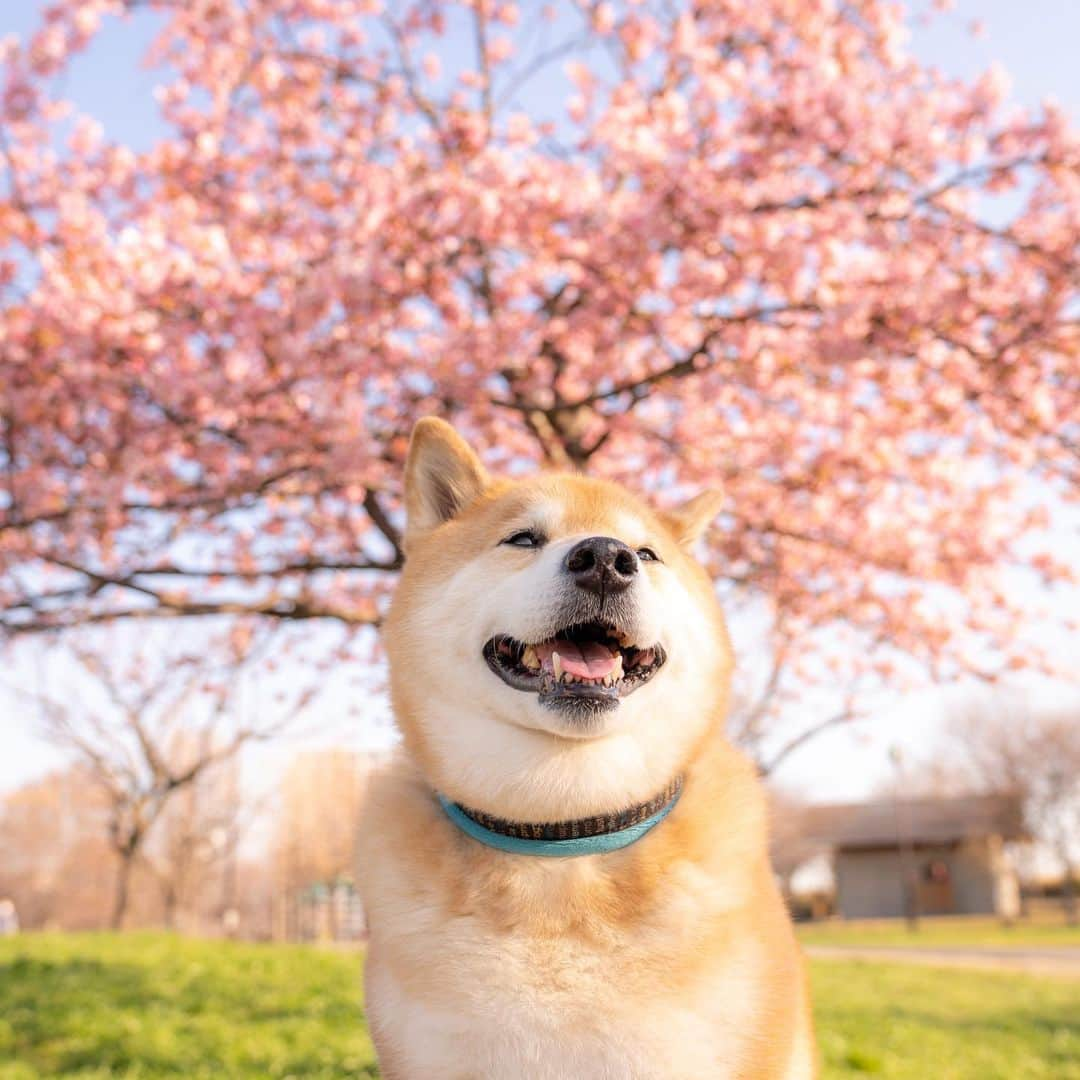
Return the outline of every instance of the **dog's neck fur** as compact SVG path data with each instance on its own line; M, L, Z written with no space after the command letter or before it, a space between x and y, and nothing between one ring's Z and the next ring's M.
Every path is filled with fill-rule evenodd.
M404 723L407 746L430 786L453 801L496 818L520 822L552 822L616 813L652 799L684 771L719 725L716 717L678 725L679 739L658 724L639 724L596 739L570 739L502 723L467 724L442 722L438 715L429 715L422 724Z

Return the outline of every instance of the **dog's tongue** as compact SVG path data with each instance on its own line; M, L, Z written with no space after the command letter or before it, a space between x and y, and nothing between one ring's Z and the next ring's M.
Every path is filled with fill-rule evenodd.
M618 657L607 646L599 642L587 642L580 644L564 639L558 639L535 646L536 652L545 671L553 671L552 654L558 651L563 670L581 678L602 679L613 671Z

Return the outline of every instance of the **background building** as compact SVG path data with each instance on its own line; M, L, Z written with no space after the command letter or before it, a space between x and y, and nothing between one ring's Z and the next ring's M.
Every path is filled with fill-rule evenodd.
M804 810L804 834L831 851L838 913L847 918L883 918L915 915L992 914L1010 919L1019 913L1019 883L1006 845L1025 838L1020 800L1007 794L953 798L889 799L866 803L812 806Z

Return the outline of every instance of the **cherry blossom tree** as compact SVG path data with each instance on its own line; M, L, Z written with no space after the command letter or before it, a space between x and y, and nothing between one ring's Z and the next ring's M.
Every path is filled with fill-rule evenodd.
M1059 107L1011 108L1001 72L957 83L911 59L902 9L879 0L518 3L346 0L67 0L50 4L34 37L4 42L0 144L0 632L11 636L118 618L235 614L373 625L401 560L399 478L410 424L435 412L458 424L495 468L566 467L628 481L662 503L708 484L725 488L729 505L708 539L708 559L728 590L765 607L783 635L785 672L850 680L909 661L939 676L1050 664L1025 634L1026 611L1004 573L1055 586L1076 581L1043 534L1078 491L1080 142ZM61 99L67 66L110 18L155 18L161 28L149 55L164 134L145 151L119 143ZM831 633L855 636L839 649L851 671L827 672L815 642Z

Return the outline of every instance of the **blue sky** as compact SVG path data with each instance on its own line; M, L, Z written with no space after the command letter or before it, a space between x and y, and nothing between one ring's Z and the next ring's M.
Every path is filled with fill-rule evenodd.
M1054 96L1080 117L1080 66L1077 62L1077 45L1080 41L1080 2L1076 0L959 0L954 11L934 16L926 26L913 18L911 48L920 59L954 76L971 78L997 60L1012 74L1015 99L1026 105L1036 105L1045 97ZM161 17L145 11L132 18L107 21L98 42L77 59L64 84L65 94L82 110L99 118L110 136L141 148L149 144L160 130L153 96L154 74L140 67L140 59L161 21ZM42 5L32 0L12 0L0 5L0 35L29 33L37 24ZM976 20L984 25L984 34L974 38L969 29ZM920 0L911 9L922 13L928 5Z
M1032 107L1049 96L1058 99L1080 123L1080 63L1076 60L1080 33L1080 0L960 0L954 11L934 18L927 27L913 20L911 48L922 61L940 68L948 75L971 78L996 61L1011 74L1014 100ZM110 20L98 43L77 61L65 79L63 92L82 111L92 114L104 124L108 136L141 148L150 144L161 131L152 92L155 75L139 67L140 58L155 31L158 16L144 14L126 21ZM870 737L840 734L821 740L795 759L783 779L819 798L860 797L887 773L886 748L894 740L904 741L914 752L931 738L939 698L899 702L891 720L883 716ZM0 790L14 786L56 762L55 753L32 738L17 714L23 709L0 692ZM0 5L0 34L25 34L36 25L41 5L30 0L10 0ZM969 28L976 19L984 25L983 35L973 38ZM385 731L385 720L379 708L377 728Z

